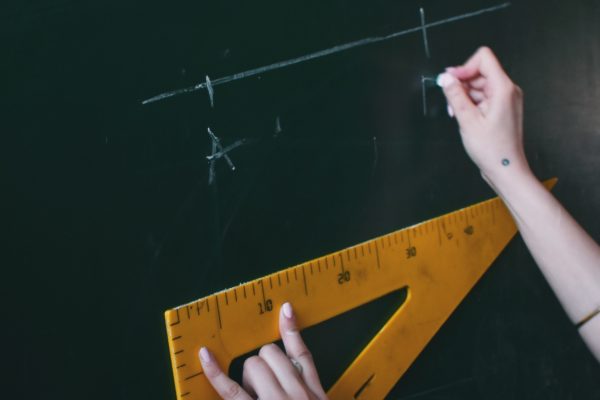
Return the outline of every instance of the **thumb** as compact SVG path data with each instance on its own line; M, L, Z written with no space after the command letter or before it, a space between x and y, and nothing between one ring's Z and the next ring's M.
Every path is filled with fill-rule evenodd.
M449 73L441 73L437 79L437 84L441 86L446 97L448 104L452 108L461 128L464 128L481 115L479 110L469 97L460 81L455 77Z

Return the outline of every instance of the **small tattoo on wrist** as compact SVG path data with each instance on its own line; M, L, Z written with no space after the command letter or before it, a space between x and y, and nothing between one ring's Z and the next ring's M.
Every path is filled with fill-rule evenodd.
M503 166L507 166L511 163L510 162L509 160L505 158L506 159L502 159L502 164Z

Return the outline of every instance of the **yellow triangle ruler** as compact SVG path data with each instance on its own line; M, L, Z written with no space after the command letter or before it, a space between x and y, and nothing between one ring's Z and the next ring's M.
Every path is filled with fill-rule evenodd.
M515 234L516 226L508 210L498 197L468 207L272 274L164 312L177 397L187 400L210 400L219 398L203 374L198 355L200 347L207 346L226 371L234 359L263 345L278 340L278 309L286 300L292 303L301 329L312 326L397 290L406 288L408 293L405 301L327 393L331 400L382 400ZM549 189L556 183L554 179L545 183Z

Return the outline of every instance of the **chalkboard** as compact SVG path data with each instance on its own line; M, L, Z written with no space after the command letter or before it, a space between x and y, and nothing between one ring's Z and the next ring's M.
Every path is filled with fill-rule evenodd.
M157 2L56 0L44 2L9 2L1 6L3 50L2 133L4 256L3 269L4 317L2 333L4 348L3 397L61 399L160 399L175 398L162 313L166 309L230 286L494 196L462 149L455 122L447 117L442 94L427 81L447 66L461 63L481 45L491 46L525 94L525 142L533 169L540 178L559 177L556 195L597 241L599 237L600 172L600 2L591 0L563 1L521 0L504 7L493 0L369 1ZM519 237L512 242L390 394L389 399L600 399L600 368L580 340ZM324 383L329 386L395 307L390 298L306 332ZM221 84L220 78L369 38L380 38L408 30L403 34ZM141 102L163 93L208 82L213 89L212 104L207 87L145 105ZM235 147L212 163L206 157L215 154L209 128L224 148ZM494 10L464 18L454 18L489 8Z

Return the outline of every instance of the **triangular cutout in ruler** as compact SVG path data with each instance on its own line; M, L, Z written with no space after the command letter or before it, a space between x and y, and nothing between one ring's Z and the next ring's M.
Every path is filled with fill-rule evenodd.
M226 371L234 359L278 338L278 312L280 305L287 301L292 302L301 328L314 325L404 287L408 287L407 299L328 392L330 400L382 400L516 233L516 226L508 210L499 198L494 198L287 269L215 294L165 312L170 354L178 399L209 400L220 399L203 374L198 355L201 346L207 346ZM550 189L556 182L555 178L544 183Z

